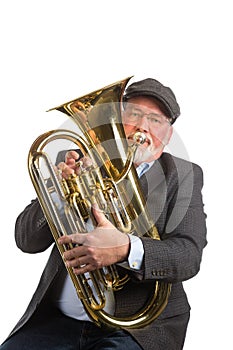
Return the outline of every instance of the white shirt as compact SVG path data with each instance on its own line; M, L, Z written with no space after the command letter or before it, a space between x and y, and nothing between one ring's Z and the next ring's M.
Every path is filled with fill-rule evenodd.
M65 278L63 286L60 292L56 297L55 304L61 312L67 316L80 320L86 321L90 321L89 317L84 308L82 303L78 297L74 286L68 273ZM130 253L127 262L122 263L120 264L126 268L137 270L140 270L143 259L144 254L144 250L142 242L139 237L130 234L129 236L131 245L130 248ZM110 314L114 314L115 306L114 294L111 290L105 291L106 303L104 310L105 311ZM139 178L147 171L148 171L154 162L149 163L144 163L140 165L136 168Z

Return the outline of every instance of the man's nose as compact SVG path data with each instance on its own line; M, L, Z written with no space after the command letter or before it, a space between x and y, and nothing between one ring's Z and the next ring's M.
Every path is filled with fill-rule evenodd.
M139 120L137 124L137 128L138 128L143 131L149 131L149 123L148 119L146 115L145 115L143 116L139 119Z

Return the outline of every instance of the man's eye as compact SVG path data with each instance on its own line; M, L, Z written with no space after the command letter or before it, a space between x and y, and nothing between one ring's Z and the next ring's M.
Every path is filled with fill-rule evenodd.
M157 117L150 116L149 119L150 119L152 123L156 124L157 123L161 123L161 120Z
M141 115L141 114L136 112L132 112L131 115L131 116L135 118L139 118Z

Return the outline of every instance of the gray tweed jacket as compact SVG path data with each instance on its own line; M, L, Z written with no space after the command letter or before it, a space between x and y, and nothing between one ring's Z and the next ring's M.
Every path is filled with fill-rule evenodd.
M149 211L160 233L161 241L141 237L144 247L143 275L138 276L136 273L124 289L115 293L116 303L116 315L130 315L137 311L151 295L155 280L160 280L172 283L172 290L167 306L158 319L144 328L129 331L144 350L177 350L182 349L189 317L189 311L190 307L181 282L194 277L199 272L202 255L202 251L206 244L206 228L201 191L203 184L202 170L199 166L178 158L164 152L145 175L140 179L142 188L146 198ZM35 253L42 252L53 244L53 239L39 204L37 200L33 200L17 218L15 233L17 246L24 252ZM11 332L10 336L19 330L41 306L45 300L49 300L50 291L64 267L56 246L54 246L37 288L25 313Z

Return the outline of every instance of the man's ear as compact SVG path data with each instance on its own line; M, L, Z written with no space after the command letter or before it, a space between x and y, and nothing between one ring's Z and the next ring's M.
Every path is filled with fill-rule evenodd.
M168 129L167 133L163 141L164 146L168 145L172 136L173 132L173 126L170 126Z

